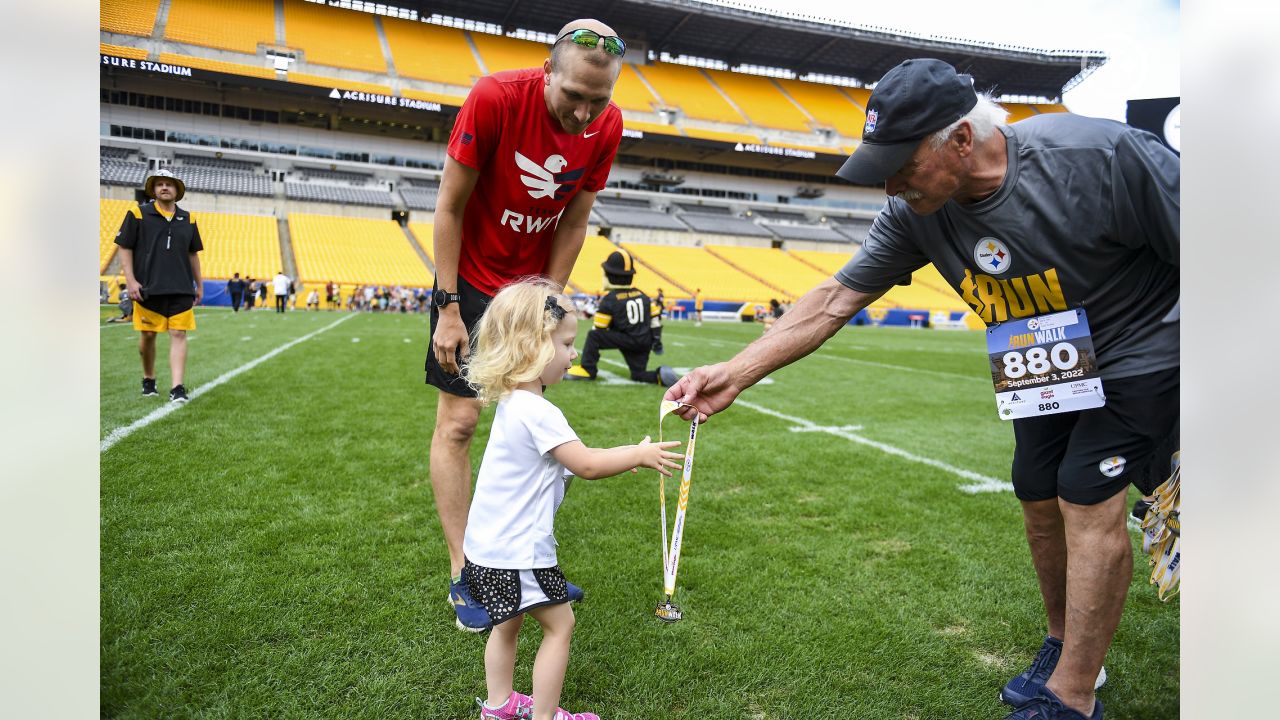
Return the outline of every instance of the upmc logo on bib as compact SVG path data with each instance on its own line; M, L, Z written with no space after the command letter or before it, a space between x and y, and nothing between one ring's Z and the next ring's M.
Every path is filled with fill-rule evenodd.
M999 416L1007 420L1101 407L1105 400L1086 316L1082 308L1003 323L988 329L988 351Z

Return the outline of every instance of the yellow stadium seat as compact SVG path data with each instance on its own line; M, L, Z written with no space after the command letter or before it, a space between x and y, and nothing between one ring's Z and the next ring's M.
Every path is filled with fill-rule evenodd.
M645 112L653 112L657 100L646 86L637 73L634 65L624 63L613 93L612 99L621 109Z
M255 55L259 43L275 45L275 13L273 4L259 0L171 0L165 31L165 38L173 41L223 49Z
M788 79L778 79L777 81L791 97L801 104L817 121L821 125L832 128L845 137L860 138L865 121L865 112L852 101L850 97L834 86Z
M163 53L158 58L159 62L184 66L216 72L269 79L276 79L276 74L274 69L263 67L190 56L167 53Z
M430 261L434 264L434 223L418 222L411 221L408 226L419 246L425 253Z
M1021 103L1001 103L1001 106L1010 113L1006 121L1011 124L1035 115L1038 113L1029 105Z
M623 243L623 247L630 251L639 266L642 261L690 290L701 287L704 300L722 300L766 302L770 298L778 295L778 291L741 272L699 247ZM662 283L662 279L652 275L653 287L637 280L637 286L651 295L657 291L655 286ZM666 297L680 297L684 295L673 288L667 288Z
M144 37L149 37L153 32L160 3L160 0L100 0L100 29L106 31Z
M806 250L787 250L788 254L800 259L818 268L829 277L846 264L852 256L852 253L845 252L810 251Z
M766 77L716 70L707 70L707 75L728 95L751 122L758 126L804 132L810 131L809 120L799 108L789 99Z
M402 87L401 94L403 97L431 102L435 102L456 107L460 107L465 100L465 95L457 95L424 91Z
M774 286L784 290L788 300L798 298L810 289L831 276L825 274L798 260L780 249L756 247L710 245L708 249L738 267Z
M913 273L911 286L895 286L872 307L901 307L926 310L955 310L968 311L968 307L950 287L931 263ZM790 250L790 254L819 267L832 276L851 259L852 253Z
M461 86L470 87L482 74L463 30L396 18L384 17L382 21L397 73L401 76Z
M200 231L204 250L200 255L202 273L206 279L220 279L229 278L238 271L242 277L269 278L283 268L277 222L274 217L196 211L192 213Z
M401 285L415 287L432 287L432 276L397 224L391 220L383 220L290 213L288 217L291 239L300 279L305 282L336 282L347 284Z
M100 199L100 273L105 273L107 268L115 254L117 247L114 242L125 215L136 203L129 200Z
M374 16L368 13L348 10L326 5L294 0L284 0L284 12L286 39L288 46L303 49L306 62L386 75L388 70L374 23Z
M601 265L612 252L619 248L602 236L587 236L570 276L570 283L586 293L596 295L603 294L603 270ZM650 294L656 291L656 287L663 286L663 281L638 263L635 267L636 273L633 282Z
M332 88L384 95L392 95L392 89L386 85L361 82L291 71L287 74L288 81L315 86Z
M680 130L674 126L633 120L626 118L624 113L624 127L629 129L641 131L645 133L664 135L681 136L682 134Z
M470 35L490 74L500 71L535 67L542 67L549 56L550 47L542 43L472 31Z
M698 68L675 64L661 62L635 68L650 84L661 97L665 104L681 108L686 116L692 118L739 124L745 124L746 120L720 95Z
M724 142L754 144L760 144L762 140L758 136L742 132L734 132L711 130L698 128L684 127L685 134L691 137L713 140Z
M146 59L149 54L146 49L103 43L100 42L100 53L106 55L117 57L136 59Z

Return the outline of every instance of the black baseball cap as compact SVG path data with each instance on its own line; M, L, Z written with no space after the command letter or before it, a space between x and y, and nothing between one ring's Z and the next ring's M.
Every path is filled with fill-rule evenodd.
M904 61L884 75L870 96L867 105L867 119L862 136L862 143L835 175L856 184L873 185L881 183L904 166L924 138L963 117L978 103L971 75L958 73L950 64L937 59L921 58Z

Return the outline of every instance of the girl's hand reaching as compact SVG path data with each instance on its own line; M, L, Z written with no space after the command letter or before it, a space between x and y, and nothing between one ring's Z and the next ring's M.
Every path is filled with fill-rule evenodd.
M650 437L646 435L635 447L638 457L632 472L636 473L641 466L656 470L669 478L673 474L666 468L680 468L681 464L675 461L684 459L684 455L668 451L681 445L681 441L668 441L657 443L652 443Z

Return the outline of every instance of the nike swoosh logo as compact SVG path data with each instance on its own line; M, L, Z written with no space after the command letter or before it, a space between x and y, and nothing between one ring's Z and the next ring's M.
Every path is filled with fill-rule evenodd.
M583 137L586 138L590 138L596 135L601 131L597 131L593 133L584 133Z
M461 606L465 607L466 603L461 596L452 596L451 599L452 603L457 606Z

